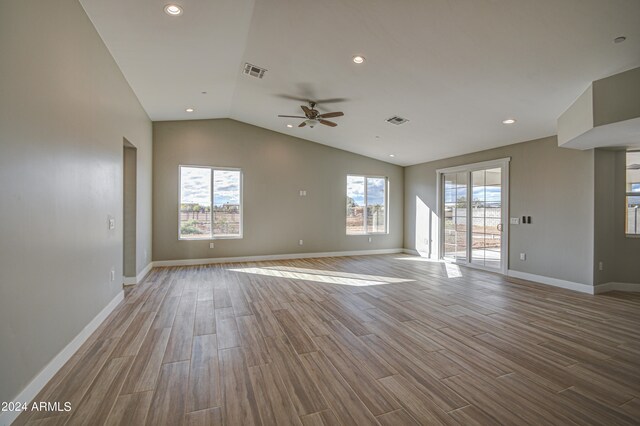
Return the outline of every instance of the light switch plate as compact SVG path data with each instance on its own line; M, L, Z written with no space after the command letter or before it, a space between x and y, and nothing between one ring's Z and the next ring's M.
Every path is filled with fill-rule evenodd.
M520 224L520 219L517 217L514 217L510 218L510 224L512 225L516 225Z

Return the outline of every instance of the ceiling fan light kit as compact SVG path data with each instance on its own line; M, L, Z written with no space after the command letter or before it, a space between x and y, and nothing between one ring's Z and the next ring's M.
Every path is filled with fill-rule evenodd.
M315 109L316 103L317 102L309 101L309 106L301 105L301 107L304 112L305 116L278 115L278 117L289 118L297 118L306 119L297 126L299 127L307 127L313 128L319 123L331 127L336 127L337 123L325 119L343 116L345 114L342 112L331 112L327 113L319 114L319 111Z

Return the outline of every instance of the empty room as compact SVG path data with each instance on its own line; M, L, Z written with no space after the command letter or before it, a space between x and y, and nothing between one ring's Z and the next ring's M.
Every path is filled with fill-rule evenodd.
M640 425L640 2L633 0L397 0L393 1L227 0L0 0L0 425L540 425Z

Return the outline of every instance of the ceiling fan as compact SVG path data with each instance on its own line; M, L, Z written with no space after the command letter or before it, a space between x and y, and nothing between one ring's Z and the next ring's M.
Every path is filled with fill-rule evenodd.
M332 127L336 127L337 123L325 119L328 118L339 117L345 114L342 112L331 112L327 113L319 114L319 111L315 109L316 103L317 102L309 101L309 107L302 105L300 106L304 112L305 116L278 115L278 117L295 118L301 118L306 120L298 125L298 127L304 127L308 125L310 128L314 128L318 123Z

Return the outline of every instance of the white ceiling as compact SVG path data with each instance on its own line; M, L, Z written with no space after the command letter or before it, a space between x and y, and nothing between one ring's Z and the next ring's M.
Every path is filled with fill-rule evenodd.
M152 120L178 120L226 117L404 166L556 134L556 118L595 80L640 66L640 0L327 0L179 0L185 11L181 17L168 17L162 10L168 0L79 0ZM322 112L342 110L346 116L335 119L339 127L287 128L286 123L297 125L300 121L278 118L277 114L300 115L300 102L276 96L289 95L307 99L348 98L346 102L318 105ZM261 81L241 73L245 61L269 69ZM384 121L395 114L411 120L400 127ZM365 63L357 66L350 59L358 53L366 57ZM513 116L518 122L506 127L500 121ZM614 45L613 39L623 34L628 40ZM196 108L195 113L185 113L187 106Z

